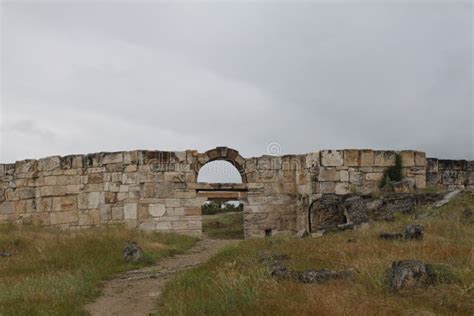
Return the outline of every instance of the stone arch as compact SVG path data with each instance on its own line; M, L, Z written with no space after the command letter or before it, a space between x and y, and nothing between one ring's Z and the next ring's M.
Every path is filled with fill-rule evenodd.
M199 156L195 170L196 174L196 179L200 169L206 164L210 162L218 160L222 160L226 161L230 163L237 169L240 174L242 179L242 183L247 183L247 178L245 172L245 159L240 155L238 151L227 147L217 147L207 151Z

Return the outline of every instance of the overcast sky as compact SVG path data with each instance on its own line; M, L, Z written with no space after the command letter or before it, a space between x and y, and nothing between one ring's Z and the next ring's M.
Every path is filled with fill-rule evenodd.
M272 153L303 153L325 149L358 148L423 150L433 157L474 159L473 69L472 30L473 9L471 1L410 1L257 2L238 1L179 3L92 1L30 3L25 1L1 2L1 125L0 162L65 154L141 149L181 150L190 149L207 150L216 146L227 146L237 149L246 157Z

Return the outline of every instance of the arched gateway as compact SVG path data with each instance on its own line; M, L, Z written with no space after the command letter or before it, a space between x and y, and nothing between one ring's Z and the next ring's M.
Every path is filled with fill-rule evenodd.
M237 150L225 147L218 147L203 153L193 150L171 152L139 150L123 152L99 153L61 157L56 156L35 160L24 160L9 164L0 164L0 222L31 223L41 225L52 225L64 228L119 224L144 230L173 231L197 236L201 236L201 205L208 199L224 195L235 200L243 200L246 204L244 217L246 237L256 237L280 233L291 233L308 227L308 210L311 203L327 194L344 195L374 192L378 190L378 184L386 168L393 165L397 154L401 154L404 176L412 179L418 189L425 187L426 183L448 187L474 187L474 163L465 160L457 161L426 159L425 153L416 151L326 150L299 155L271 156L267 155L244 159ZM242 177L242 183L236 184L197 183L198 172L207 162L223 159L233 164Z

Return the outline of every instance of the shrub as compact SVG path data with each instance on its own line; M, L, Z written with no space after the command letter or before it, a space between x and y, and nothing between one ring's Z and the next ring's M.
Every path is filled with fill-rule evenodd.
M402 162L401 155L397 153L395 157L395 165L390 167L385 170L384 175L380 184L380 188L388 187L390 186L390 182L393 181L400 181L403 179L402 172Z

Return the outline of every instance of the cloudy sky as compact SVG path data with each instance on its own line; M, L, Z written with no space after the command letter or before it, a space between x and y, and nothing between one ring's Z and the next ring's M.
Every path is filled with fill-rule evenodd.
M1 7L1 91L0 162L64 154L141 149L183 150L196 149L203 151L223 144L236 149L245 157L273 153L302 153L324 149L351 148L396 149L417 149L439 158L474 158L474 146L472 18L472 1L386 1L278 2L265 1L176 2L119 2L111 1L48 1L50 2L3 1Z

